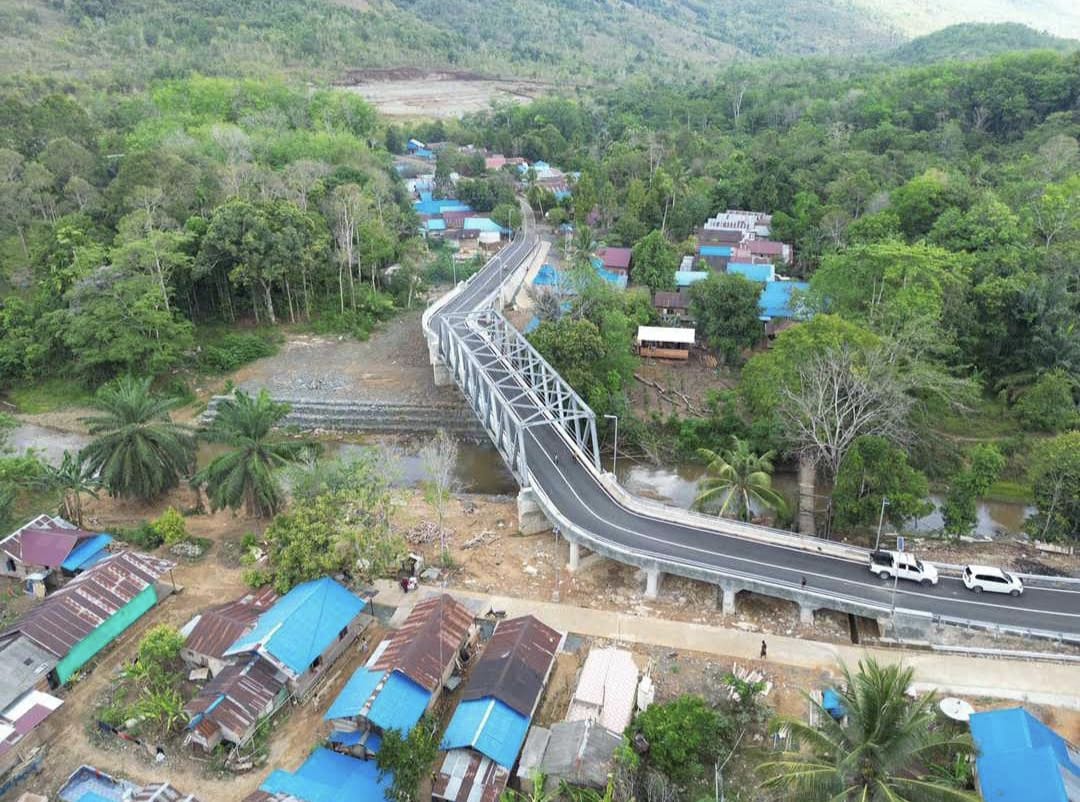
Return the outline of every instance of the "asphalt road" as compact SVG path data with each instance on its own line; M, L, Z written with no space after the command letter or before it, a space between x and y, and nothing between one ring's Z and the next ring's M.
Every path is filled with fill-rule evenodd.
M895 599L895 607L1002 626L1057 632L1080 637L1080 591L1028 586L1020 598L968 591L958 579L943 576L937 586L926 588L911 582L883 582L870 573L865 563L702 529L627 508L611 497L591 468L582 462L554 423L530 426L526 431L525 448L528 467L534 481L567 519L601 540L643 556L711 569L735 578L751 578L774 586L800 590L805 579L806 589L832 597L889 608ZM435 315L480 310L511 269L529 254L536 240L535 233L520 235L454 299ZM503 378L508 372L500 357L463 319L453 324L494 378ZM523 419L536 412L539 406L524 385L503 394Z

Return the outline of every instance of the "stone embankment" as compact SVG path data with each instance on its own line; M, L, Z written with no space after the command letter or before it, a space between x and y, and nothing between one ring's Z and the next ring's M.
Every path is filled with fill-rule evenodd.
M419 434L432 433L440 429L459 436L486 437L482 427L465 402L424 404L370 401L319 400L274 398L291 405L291 411L282 424L308 431L314 430L406 434ZM214 396L199 419L201 424L208 424L216 414L218 406L231 396Z

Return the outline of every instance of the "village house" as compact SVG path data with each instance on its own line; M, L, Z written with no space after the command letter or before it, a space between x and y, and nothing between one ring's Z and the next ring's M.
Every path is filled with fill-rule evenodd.
M694 321L690 311L690 300L689 293L684 291L675 292L663 291L656 291L653 295L652 304L662 323L667 326L680 326L693 325Z
M240 661L227 665L208 682L183 708L189 720L186 742L209 752L223 742L238 744L245 743L253 734L260 720L274 713L288 699L287 676L259 654L248 654Z
M108 774L93 766L83 765L70 775L60 790L58 796L64 802L199 802L199 797L180 791L167 782L162 782L140 785Z
M48 590L59 585L61 577L73 575L90 567L108 555L107 547L113 541L110 535L85 531L59 517L40 515L0 541L0 575L26 583L26 591L42 599Z
M45 739L47 730L39 727L62 702L48 692L68 682L72 676L173 590L171 584L160 581L173 568L173 563L137 553L125 551L110 555L75 578L31 609L0 635L0 769L16 758L15 748L30 746Z
M195 616L181 631L186 640L180 656L190 667L207 667L211 676L216 676L229 662L224 653L245 633L252 627L259 616L275 603L278 597L272 588L267 587L247 594L242 598L219 605Z
M562 644L563 635L530 615L499 623L483 654L474 667L440 745L446 752L433 784L432 799L450 802L496 802L504 791Z
M524 792L533 793L533 779L538 773L546 777L546 784L556 787L564 781L575 786L603 789L612 771L615 753L622 741L622 734L630 724L636 703L639 671L630 652L615 648L591 649L582 668L564 721L558 722L547 728L536 725L530 728L516 774Z
M635 350L641 357L684 361L689 359L690 352L696 341L695 329L691 328L658 327L650 326L639 326L635 341Z
M391 774L380 775L376 762L348 756L323 748L317 748L294 773L280 768L273 771L256 791L245 797L243 802L342 802L354 800L362 802L380 802L385 799L393 778Z
M597 250L596 256L601 260L603 268L608 271L626 274L629 270L632 258L632 249L621 247L605 247Z
M365 666L356 671L331 705L324 718L333 725L330 740L338 749L365 757L378 751L382 733L392 728L404 733L410 731L436 702L442 690L454 672L460 670L477 633L473 613L446 593L419 602L413 609L399 630L378 645Z

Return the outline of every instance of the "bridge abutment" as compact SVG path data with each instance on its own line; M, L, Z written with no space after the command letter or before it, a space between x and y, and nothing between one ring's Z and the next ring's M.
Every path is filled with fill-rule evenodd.
M537 534L551 529L552 527L536 500L532 490L524 487L519 493L517 498L518 518L518 527L521 534L526 535ZM572 549L577 545L571 542Z

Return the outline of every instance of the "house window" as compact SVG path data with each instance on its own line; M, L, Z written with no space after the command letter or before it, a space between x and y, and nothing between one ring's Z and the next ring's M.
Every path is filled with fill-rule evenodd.
M313 671L317 669L321 665L322 661L322 656L320 655L315 658L312 662L309 669Z
M16 572L16 566L15 562L13 558L8 558L6 562L6 568L7 572L12 573Z
M339 632L338 637L339 641L344 639L348 633L348 625Z

